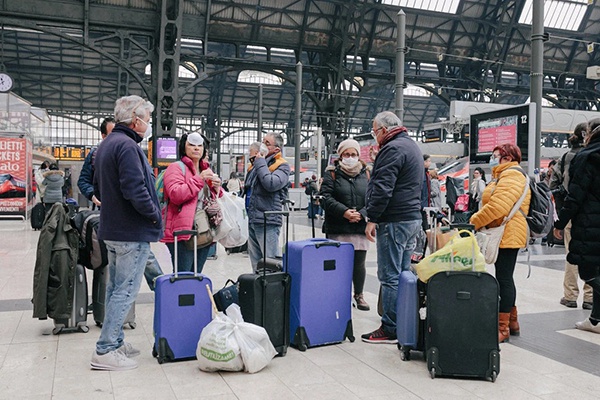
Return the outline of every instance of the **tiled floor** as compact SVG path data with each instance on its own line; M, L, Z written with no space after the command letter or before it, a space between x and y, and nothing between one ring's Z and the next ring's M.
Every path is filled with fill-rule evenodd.
M138 369L122 372L91 371L89 361L100 331L89 318L90 332L51 335L52 322L33 319L31 315L32 280L38 235L25 222L0 220L0 399L298 399L504 399L597 399L600 385L600 335L574 330L574 323L589 314L581 309L567 309L557 303L562 295L562 264L564 248L531 247L532 273L528 280L525 257L521 256L515 274L522 325L522 336L501 345L501 372L495 383L476 380L430 379L422 356L415 354L411 362L403 362L395 345L373 345L357 341L310 349L304 353L290 347L286 357L273 359L267 368L254 375L242 373L207 373L199 371L196 360L159 365L151 355L152 339L153 295L144 283L137 304L137 328L126 330L126 339L144 351L137 359L140 365ZM250 271L249 260L241 254L228 255L219 247L217 260L207 262L204 271L218 289L229 278L235 278L241 273ZM376 328L380 322L374 307L370 312L354 311L353 320L356 336ZM374 248L368 253L367 302L375 306L378 285L376 275L376 255ZM310 231L304 213L298 213L293 231L297 239L309 237ZM162 244L153 244L153 249L165 271L171 268L167 250Z

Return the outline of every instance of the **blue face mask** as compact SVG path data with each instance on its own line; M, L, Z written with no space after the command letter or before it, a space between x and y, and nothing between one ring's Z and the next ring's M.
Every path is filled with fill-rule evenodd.
M489 163L490 167L494 167L499 165L499 159L497 158L491 158Z

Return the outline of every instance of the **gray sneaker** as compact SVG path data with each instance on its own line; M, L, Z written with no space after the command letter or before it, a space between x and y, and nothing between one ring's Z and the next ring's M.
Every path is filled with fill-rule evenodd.
M120 352L129 358L135 357L141 354L140 350L134 347L128 342L124 341L121 347L118 348L117 351Z
M120 371L134 369L138 367L137 362L133 360L128 358L121 352L117 350L112 351L102 355L100 355L94 350L92 357L91 364L91 368L95 370Z

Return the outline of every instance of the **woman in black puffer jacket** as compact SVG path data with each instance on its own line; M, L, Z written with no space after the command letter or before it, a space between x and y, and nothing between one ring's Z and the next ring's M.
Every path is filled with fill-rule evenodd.
M369 175L365 164L359 160L360 146L355 140L347 139L338 146L337 152L340 156L333 166L328 167L323 176L323 181L320 192L323 197L321 204L325 212L325 220L323 226L323 231L328 239L352 243L355 249L353 274L354 296L357 308L365 311L371 309L364 299L363 292L366 276L365 261L369 243L365 235L366 222L361 212L365 206L365 196Z
M574 156L569 169L569 182L568 193L559 214L559 218L554 225L556 229L563 229L571 220L571 240L568 246L567 260L572 264L577 265L580 277L593 288L593 304L590 318L576 323L576 328L593 332L600 333L600 255L598 249L600 245L600 119L595 119L589 122L589 134L585 135L584 140L585 147Z

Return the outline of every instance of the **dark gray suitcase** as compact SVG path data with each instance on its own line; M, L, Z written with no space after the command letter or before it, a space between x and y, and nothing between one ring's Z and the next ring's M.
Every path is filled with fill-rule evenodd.
M106 288L108 279L108 268L106 267L94 269L92 295L92 308L94 320L97 326L101 327L104 319L105 311ZM124 326L128 324L131 329L136 329L135 314L135 303L133 303L128 313L124 322Z
M489 273L445 271L435 274L427 283L427 321L425 342L427 365L433 380L436 376L455 377L474 377L495 380L500 371L500 358L498 340L498 320L499 292L497 280Z
M77 264L75 269L73 297L71 315L69 319L54 319L54 327L52 333L56 335L64 331L80 331L86 333L90 330L87 324L87 312L88 292L85 268L81 264Z
M290 275L284 271L273 272L263 267L257 273L243 274L238 277L239 290L239 304L245 322L252 323L264 327L279 356L285 356L290 342L290 303L291 281ZM288 238L289 216L289 211L276 211L272 212L265 212L265 222L267 215L279 213L286 217L286 243ZM265 258L263 265L267 263Z

